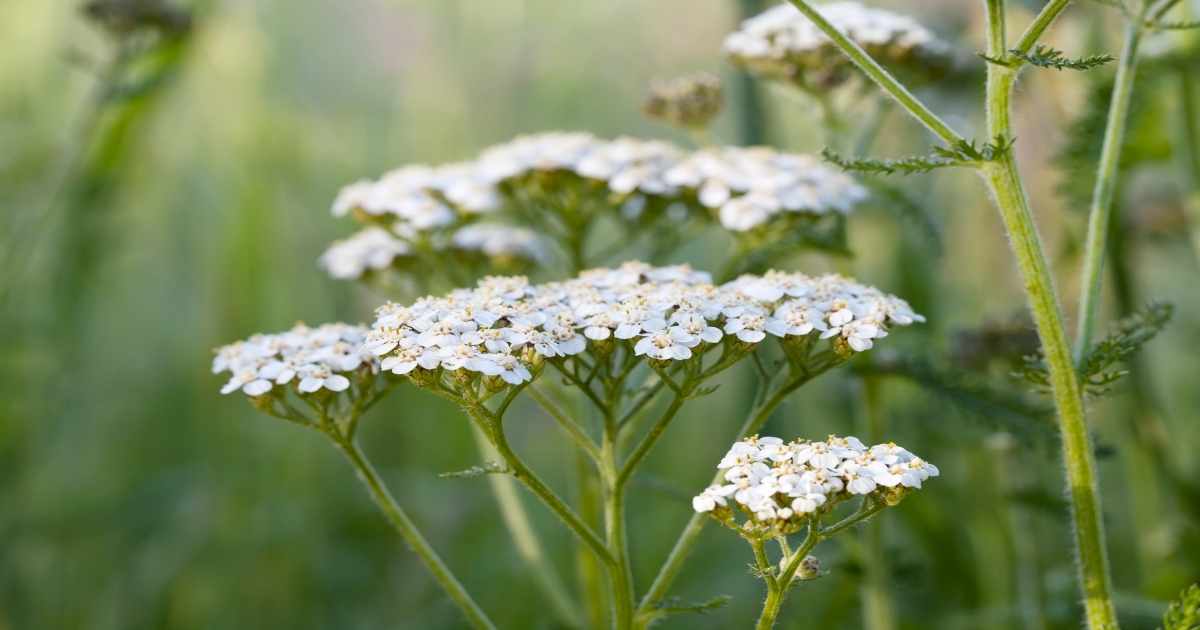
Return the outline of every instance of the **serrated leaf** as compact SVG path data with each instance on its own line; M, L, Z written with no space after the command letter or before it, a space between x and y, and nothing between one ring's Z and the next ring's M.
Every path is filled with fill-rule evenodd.
M462 471L441 473L438 477L447 478L471 478L481 476L487 474L511 474L512 472L507 466L493 461L487 461L481 466L474 466L468 469Z
M927 358L905 359L887 367L887 371L904 376L937 397L972 416L983 419L1017 433L1045 438L1057 435L1051 420L1054 411L1043 405L1031 403L1015 392L1007 392L992 386L982 379L969 377L961 372L938 367Z
M1172 304L1165 302L1154 302L1117 323L1106 337L1092 346L1080 366L1080 378L1090 385L1104 386L1118 379L1124 372L1107 371L1113 364L1127 359L1158 334L1172 318L1174 309Z
M721 595L709 600L705 602L691 603L684 603L676 597L674 597L659 601L654 604L655 609L664 614L670 614L694 612L704 614L710 611L723 607L732 601L733 597L728 595Z
M1186 30L1200 28L1200 21L1179 21L1167 22L1160 21L1147 24L1146 27L1154 30Z
M713 393L719 389L720 384L709 387L704 387L698 389L688 396L688 400L694 399L709 395Z
M820 153L826 160L837 165L846 171L874 174L883 174L888 175L898 173L905 175L921 173L926 173L934 169L966 165L956 160L950 159L940 155L920 156L912 156L895 159L857 158L846 158L827 148Z
M1015 56L1035 66L1060 70L1065 69L1071 69L1081 71L1089 70L1115 61L1116 57L1110 54L1092 55L1086 57L1068 58L1063 57L1063 52L1045 45L1040 44L1030 53L1023 53L1016 49L1009 51Z
M867 178L861 182L871 191L873 198L884 200L884 208L892 212L906 225L916 232L925 243L934 258L940 258L944 250L940 223L925 206L916 202L902 189L879 180Z
M1163 630L1200 630L1200 586L1194 584L1182 592L1179 600L1172 602L1163 618Z

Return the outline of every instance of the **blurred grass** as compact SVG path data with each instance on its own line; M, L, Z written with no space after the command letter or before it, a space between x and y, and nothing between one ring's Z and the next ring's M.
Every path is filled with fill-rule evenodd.
M706 68L733 79L716 50L739 10L733 1L399 0L210 2L196 8L195 25L174 77L137 106L111 104L91 134L73 139L111 45L68 1L8 0L0 6L0 230L46 220L49 228L19 242L30 249L29 265L0 268L12 292L0 313L0 628L421 628L462 626L460 618L356 486L349 468L317 438L254 413L238 396L221 397L207 368L210 348L257 331L283 330L294 321L367 320L380 297L324 277L312 262L328 241L352 229L327 213L338 186L404 163L458 160L517 133L561 128L686 140L637 117L637 97L649 77ZM996 426L957 410L905 379L887 379L883 392L894 436L941 466L944 475L888 516L894 587L903 628L1017 628L1008 500L1028 504L1046 608L1052 628L1073 628L1078 617L1056 445L1051 438L1021 443L1017 461L1037 482L1029 495L1005 498L986 440ZM1160 603L1200 575L1200 483L1163 484L1160 465L1182 481L1200 476L1197 373L1200 336L1200 273L1183 231L1169 227L1181 211L1168 164L1132 170L1121 201L1135 302L1161 296L1178 304L1178 318L1138 365L1169 433L1161 465L1135 447L1128 387L1095 406L1097 436L1115 452L1101 461L1111 545L1127 628L1151 628ZM896 333L879 347L943 358L952 330L1021 311L1024 302L998 220L967 173L942 173L900 182L941 218L946 252L937 260L892 214L867 210L851 220L852 262L810 258L806 271L851 264L859 278L910 299L931 322ZM403 388L366 421L365 447L434 545L502 628L547 627L483 481L436 477L477 463L466 422L446 404ZM1066 123L1079 115L1087 82L1076 75L1029 73L1020 113L1019 150L1069 308L1074 304L1075 247L1084 218L1054 193L1061 176L1048 167ZM736 371L704 406L690 409L649 461L648 472L692 492L707 481L711 465L748 406L750 374ZM680 616L663 627L741 627L762 598L740 540L708 530L675 590L686 601L733 594L733 605L706 616ZM793 595L781 626L859 628L860 552L849 542L819 550L830 576ZM853 430L860 382L845 372L820 378L768 424L769 434L815 437ZM630 498L636 582L645 588L691 511L687 503L651 487L637 487ZM549 420L527 405L512 425L517 446L548 479L568 478L574 459ZM764 88L765 138L792 151L821 148L812 113ZM928 2L909 7L966 51L978 48L977 7ZM1058 47L1074 51L1104 32L1101 7L1081 6L1051 35ZM876 151L892 155L923 151L923 132L895 115ZM975 84L931 92L959 128L971 131ZM532 509L564 576L574 543L544 510ZM60 186L52 174L64 151L79 140L83 156ZM715 130L720 139L736 142L744 128L735 106ZM1162 102L1176 116L1177 97L1164 88Z

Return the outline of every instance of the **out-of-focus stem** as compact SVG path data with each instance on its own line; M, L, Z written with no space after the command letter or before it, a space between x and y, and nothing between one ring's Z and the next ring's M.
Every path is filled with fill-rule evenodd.
M582 615L578 606L567 592L555 568L543 552L541 544L526 510L519 497L515 480L506 475L493 474L487 476L506 526L520 556L530 571L538 587L543 591L555 613L563 623L572 628L580 628L584 626ZM473 434L481 457L486 461L499 459L500 455L477 426L472 425Z
M334 438L334 443L345 455L357 472L361 482L396 530L413 549L438 582L463 612L474 627L483 630L495 630L495 627L462 586L428 543L389 492L381 479L354 441Z
M1097 172L1091 205L1086 243L1077 332L1075 340L1075 361L1080 364L1089 352L1097 323L1109 219L1118 177L1119 161L1127 123L1129 107L1135 80L1142 26L1142 10L1136 20L1129 23L1126 29L1124 48L1120 59L1106 125L1100 161Z
M883 519L865 524L865 574L861 589L863 602L864 628L868 630L892 630L896 627L894 606L888 582L889 576L886 553L886 539ZM865 436L870 444L881 443L884 431L885 418L881 397L879 376L868 375L863 377L865 416Z
M995 453L996 473L999 486L1006 496L1004 502L1009 522L1011 543L1013 547L1016 600L1015 605L1025 630L1046 630L1046 623L1043 611L1041 588L1042 579L1036 550L1037 532L1032 515L1028 509L1009 497L1026 489L1027 480L1020 477L1025 465L1017 459L1017 450L1013 438L1006 434L997 434L990 446Z

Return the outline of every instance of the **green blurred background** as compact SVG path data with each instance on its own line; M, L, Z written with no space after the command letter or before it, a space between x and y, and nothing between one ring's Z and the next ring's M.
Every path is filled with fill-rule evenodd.
M103 25L67 0L3 0L0 4L0 543L0 628L454 628L463 620L371 504L338 454L315 435L255 413L240 396L222 397L208 367L212 348L257 331L285 330L295 322L366 321L382 298L361 287L328 279L313 263L328 242L352 231L327 211L339 186L405 163L455 161L518 133L562 129L666 138L686 145L686 138L638 117L637 98L650 78L700 70L721 73L732 93L716 135L735 144L751 135L790 151L815 151L823 146L812 106L777 86L757 85L761 111L746 108L746 84L719 58L720 41L748 8L734 0L214 0L158 16L166 39L132 58L119 19ZM930 323L897 331L866 359L808 386L768 424L767 433L791 438L853 432L862 421L862 379L879 378L893 438L940 465L943 475L884 518L892 587L902 628L1030 628L1031 602L1050 628L1076 628L1079 615L1057 447L1045 400L1027 394L980 326L1005 321L1019 350L1029 337L1021 290L998 217L968 172L944 172L900 181L920 210L864 209L849 221L854 259L804 258L805 272L852 268L860 279L909 299ZM1188 236L1196 204L1186 120L1198 107L1184 98L1200 63L1186 51L1146 62L1126 158L1105 308L1109 320L1154 297L1176 303L1176 318L1108 399L1094 405L1118 606L1128 628L1154 628L1167 599L1200 576L1200 290L1197 250ZM465 417L442 401L402 388L368 417L362 440L400 500L482 606L503 628L549 628L550 615L510 544L485 481L438 478L478 462ZM1085 75L1030 71L1018 109L1018 147L1068 312L1073 309L1085 205L1078 202L1101 141L1088 105L1111 84L1111 68ZM644 590L691 512L688 496L702 488L751 401L749 369L730 374L720 392L676 422L649 462L647 483L632 489L631 526L636 583ZM672 617L662 628L746 627L763 596L742 541L715 529L706 532L674 592L688 601L733 594L733 604L708 615ZM980 6L928 0L884 4L916 15L960 49L964 70L925 96L968 136L978 132ZM862 542L850 536L818 550L828 577L795 592L782 615L781 628L859 628ZM567 497L574 457L550 419L526 406L511 429L519 450ZM1050 37L1072 54L1115 50L1116 17L1100 4L1079 3ZM563 575L571 576L576 543L544 510L525 498ZM891 155L926 151L927 139L915 125L893 114L875 151ZM1171 35L1154 46L1187 50L1187 38Z

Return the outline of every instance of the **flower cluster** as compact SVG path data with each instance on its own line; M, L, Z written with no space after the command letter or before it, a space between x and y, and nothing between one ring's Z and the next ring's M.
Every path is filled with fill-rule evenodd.
M846 353L870 349L873 339L886 336L888 327L922 321L903 300L836 275L814 278L798 273L770 272L762 276L746 275L722 286L713 286L710 275L683 265L657 268L640 262L629 262L616 269L593 269L567 281L531 286L525 277L486 277L473 289L459 289L442 298L426 297L408 306L388 302L377 310L377 320L366 336L366 349L381 358L381 368L399 374L440 368L480 373L515 385L533 378L530 369L549 359L586 352L590 340L596 353L612 352L618 339L632 342L634 354L662 361L687 360L698 354L704 344L716 344L728 335L736 338L747 351L767 336L801 338L818 331L820 338L834 338L835 348Z
M414 249L410 242L397 237L395 233L412 235L411 229L407 230L402 223L394 228L394 233L378 226L371 226L347 238L332 243L318 260L318 265L336 279L357 279L369 272L382 270L413 257ZM448 239L433 239L426 244L437 251L451 247L455 250L468 253L479 253L494 260L523 260L539 262L547 260L546 246L534 231L528 229L488 222L467 224L448 235Z
M734 444L717 466L726 470L723 478L729 483L711 486L693 499L693 507L698 512L726 518L733 506L751 517L761 527L786 529L833 504L857 495L870 495L889 505L897 503L909 489L920 488L923 481L940 473L936 467L893 443L878 445L868 448L855 437L830 437L825 441L809 442L803 440L785 443L779 438L754 436Z
M247 339L217 349L211 370L215 374L230 372L231 378L221 390L224 395L240 389L247 395L259 396L270 392L274 386L295 383L299 393L312 393L324 389L335 392L345 391L351 382L344 374L363 369L374 371L378 369L378 360L375 355L364 350L363 345L366 328L333 322L313 329L300 323L288 331L276 334L256 334Z
M785 3L744 21L739 30L727 36L722 47L723 53L735 63L751 72L788 80L813 89L828 89L844 82L852 76L852 65L818 27L793 6ZM950 46L910 17L867 7L855 1L841 1L815 7L831 24L858 44L876 59L922 76L935 75L945 70L951 62Z
M723 103L723 88L719 79L714 75L706 73L692 75L669 80L657 79L652 82L642 99L641 106L642 112L648 116L672 124L693 129L703 129L720 113Z
M849 176L823 165L815 156L785 154L763 147L746 149L730 147L689 153L669 143L625 138L607 141L585 133L550 132L526 136L484 150L475 160L437 167L408 166L389 172L377 181L361 181L343 188L332 206L336 216L352 215L391 232L400 243L433 242L436 247L438 237L475 223L484 213L503 214L507 199L514 206L543 199L558 200L573 186L580 187L569 198L598 194L608 204L636 218L639 205L628 204L634 197L713 211L726 229L742 232L763 225L781 212L821 215L834 210L846 212L867 195ZM335 277L356 277L355 271L380 268L388 253L401 249L378 233L360 235L331 247L323 264ZM506 253L536 258L532 245L513 246L514 242L531 242L512 233L500 241ZM441 239L458 243L475 241L478 232ZM500 229L496 224L489 224L488 245L494 244Z
M822 214L832 211L849 212L854 205L866 199L867 191L849 176L824 166L816 156L779 153L767 147L740 148L726 147L722 149L707 149L694 153L667 173L667 182L695 190L700 205L717 211L720 222L728 230L742 232L764 225L780 212Z

